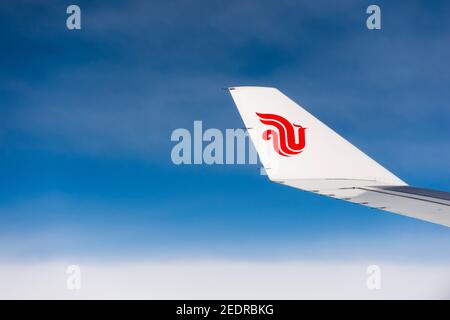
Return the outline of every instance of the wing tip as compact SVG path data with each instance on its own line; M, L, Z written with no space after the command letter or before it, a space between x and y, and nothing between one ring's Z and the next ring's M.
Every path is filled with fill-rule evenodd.
M275 87L267 86L231 86L223 89L226 90L230 91L234 90L269 90L279 90Z

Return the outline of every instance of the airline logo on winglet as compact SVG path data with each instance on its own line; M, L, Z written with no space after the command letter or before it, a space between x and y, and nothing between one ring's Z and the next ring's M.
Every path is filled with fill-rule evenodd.
M272 126L274 129L265 130L262 135L262 138L267 141L272 140L273 146L277 153L283 156L288 157L301 153L305 146L305 129L301 125L297 125L288 121L288 120L281 116L273 114L256 113L262 123L269 126Z

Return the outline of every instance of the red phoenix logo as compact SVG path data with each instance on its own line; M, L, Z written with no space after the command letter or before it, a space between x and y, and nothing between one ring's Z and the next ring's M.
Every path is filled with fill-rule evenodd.
M272 140L275 151L281 155L287 157L301 153L305 146L305 130L307 129L290 122L282 116L271 114L255 113L260 119L261 123L275 127L276 130L269 129L263 132L262 138L267 141ZM297 138L295 137L297 132Z

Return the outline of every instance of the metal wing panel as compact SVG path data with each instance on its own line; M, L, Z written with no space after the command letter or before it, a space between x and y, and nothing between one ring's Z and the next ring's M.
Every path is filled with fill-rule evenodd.
M319 180L312 179L310 180L286 180L277 182L307 191L350 202L381 210L395 213L450 227L450 193L407 186L387 186L375 181L361 180L353 180L333 179Z
M363 188L365 192L350 200L352 202L363 204L386 211L392 212L419 219L443 225L450 227L450 202L446 200L429 195L425 196L422 194L417 195L410 192L391 191L386 189L386 187L375 187L373 188ZM414 191L410 189L406 191Z

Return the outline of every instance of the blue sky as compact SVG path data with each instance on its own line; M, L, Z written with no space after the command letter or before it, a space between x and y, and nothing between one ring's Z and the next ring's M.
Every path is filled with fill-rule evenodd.
M65 257L80 259L107 259L203 257L234 259L378 259L413 262L432 261L448 265L450 258L450 234L445 227L328 199L271 183L258 173L259 166L174 166L170 160L170 133L177 128L192 128L194 120L202 120L205 128L239 128L243 126L232 100L221 88L234 85L264 85L277 87L410 184L450 191L450 108L450 60L449 27L450 3L446 1L377 2L382 11L382 31L368 31L365 24L368 1L225 1L76 1L82 12L82 31L68 31L65 26L67 1L15 1L1 3L0 36L0 203L0 260L44 260Z

